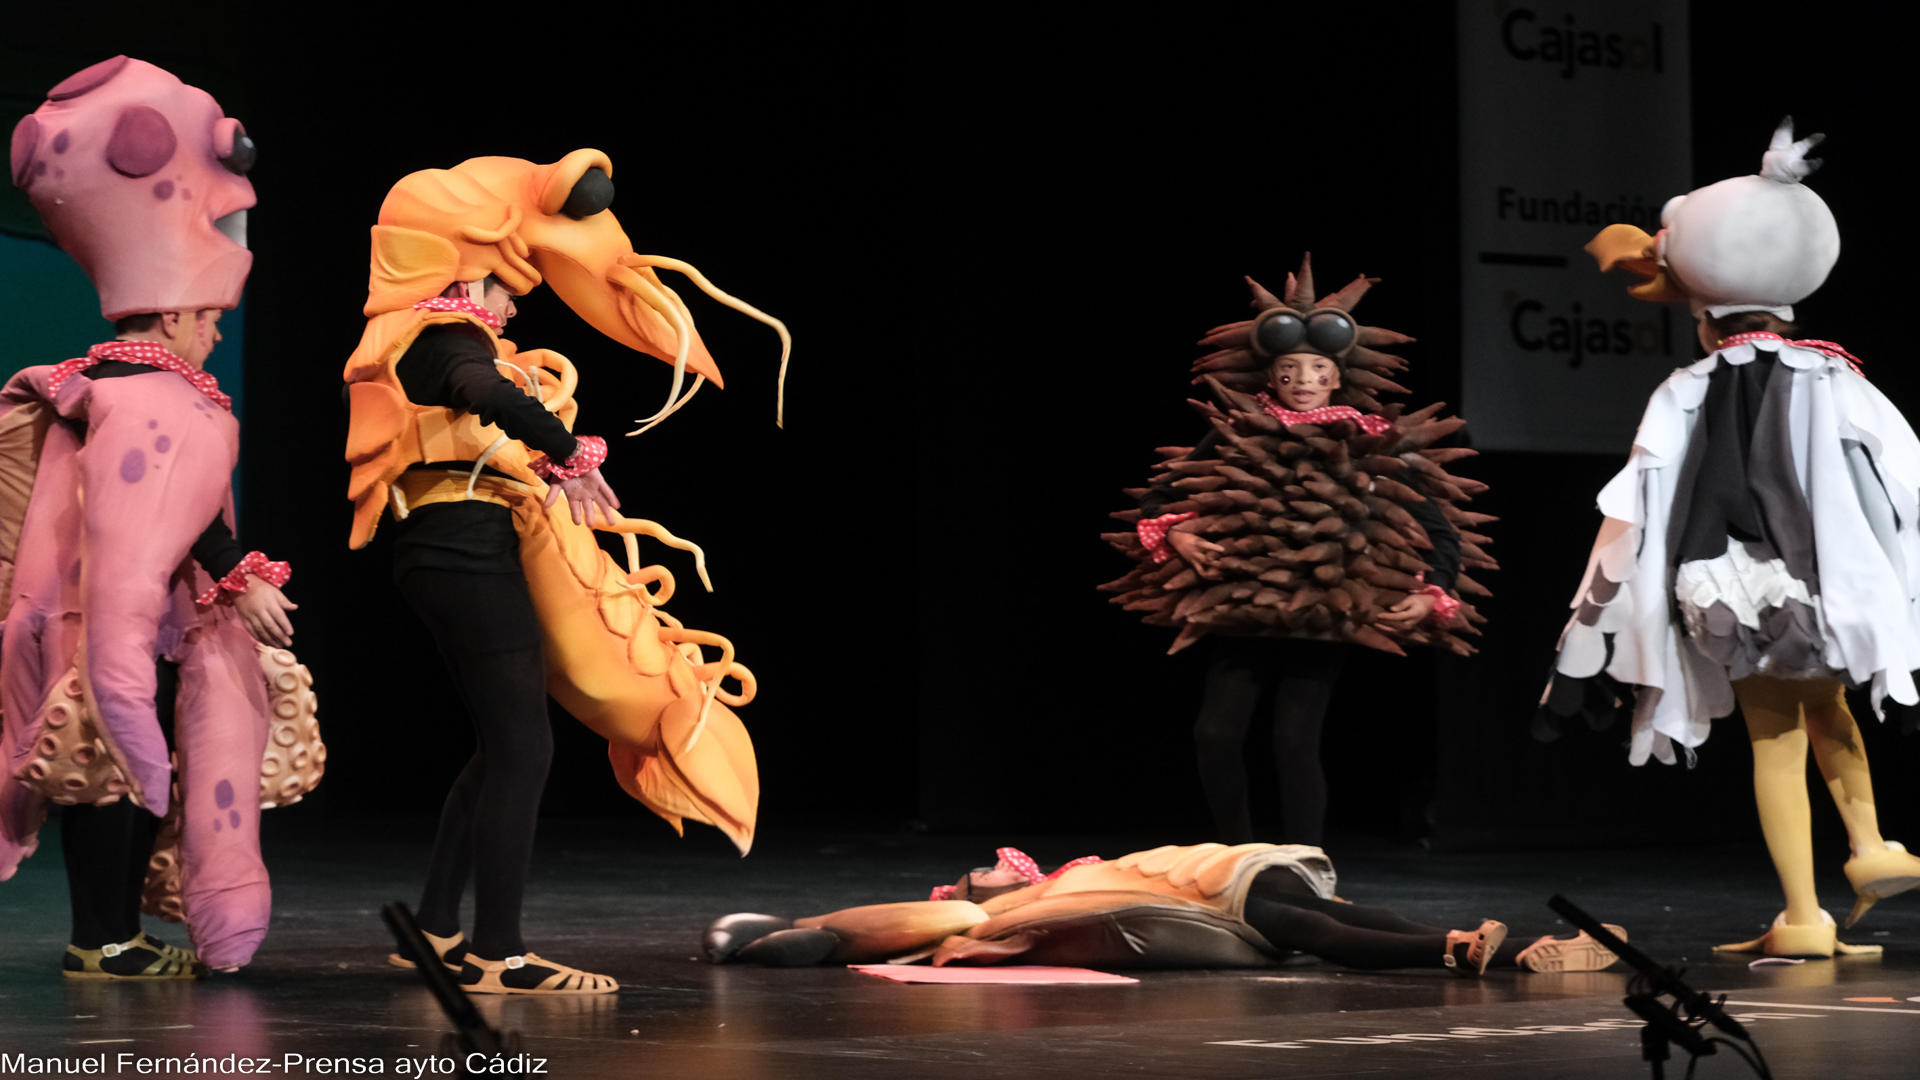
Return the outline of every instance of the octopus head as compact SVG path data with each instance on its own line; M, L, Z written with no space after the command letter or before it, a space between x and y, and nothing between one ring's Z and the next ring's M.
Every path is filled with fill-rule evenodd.
M13 181L28 194L59 246L78 261L96 286L106 319L151 312L230 309L238 303L253 258L245 246L245 219L256 198L246 174L255 161L255 148L239 121L227 116L212 96L149 63L120 55L85 68L54 86L39 109L21 120L12 133L10 162Z

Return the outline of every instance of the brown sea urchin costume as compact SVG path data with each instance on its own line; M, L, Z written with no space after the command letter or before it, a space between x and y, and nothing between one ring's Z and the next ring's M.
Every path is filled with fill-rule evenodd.
M1465 424L1461 417L1439 418L1439 403L1403 416L1402 405L1382 406L1376 394L1408 391L1390 378L1406 368L1405 360L1377 349L1413 339L1382 328L1361 327L1332 401L1393 421L1382 434L1368 434L1352 421L1289 425L1269 414L1254 396L1267 384L1267 364L1252 349L1253 319L1213 329L1200 343L1214 350L1193 363L1195 382L1207 385L1214 400L1189 402L1218 432L1217 456L1197 455L1194 447L1162 447L1153 478L1179 493L1162 511L1198 515L1181 526L1223 547L1218 580L1205 579L1179 557L1156 564L1133 530L1102 537L1136 563L1127 574L1100 587L1150 625L1178 628L1172 653L1209 634L1312 638L1352 642L1401 655L1403 643L1440 645L1464 656L1475 651L1463 636L1485 620L1468 602L1451 620L1432 619L1403 633L1375 623L1379 615L1419 588L1430 540L1407 507L1430 502L1459 533L1462 564L1475 569L1497 569L1475 527L1494 518L1464 508L1486 485L1451 475L1445 466L1475 451L1433 445ZM1316 302L1308 263L1289 277L1284 302L1248 278L1256 313L1277 307L1350 311L1376 279L1362 277ZM1457 584L1460 592L1485 596L1487 589L1462 573ZM1142 518L1136 508L1112 515L1132 525Z

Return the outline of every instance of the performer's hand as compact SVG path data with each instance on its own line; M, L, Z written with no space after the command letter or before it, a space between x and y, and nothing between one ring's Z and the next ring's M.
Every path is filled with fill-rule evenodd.
M596 517L594 510L599 509L599 516L611 521L614 512L621 504L597 468L578 477L552 484L543 505L549 507L563 492L567 498L574 523L591 525Z
M1435 599L1424 591L1410 594L1387 611L1378 616L1376 621L1387 628L1400 631L1411 630L1427 619L1434 609Z
M249 578L248 588L235 596L233 603L246 629L255 640L265 645L286 648L292 645L293 625L285 612L298 609L298 605L290 601L279 588L258 577Z
M1167 534L1167 542L1174 552L1192 567L1199 576L1211 580L1222 576L1214 561L1226 553L1223 547L1194 533L1182 531L1177 528Z

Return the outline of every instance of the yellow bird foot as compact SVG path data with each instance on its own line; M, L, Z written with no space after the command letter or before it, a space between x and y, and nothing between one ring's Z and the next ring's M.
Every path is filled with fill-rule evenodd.
M1910 853L1898 842L1888 841L1883 851L1853 857L1845 864L1845 873L1857 896L1856 903L1844 924L1850 929L1880 900L1920 886L1920 858Z

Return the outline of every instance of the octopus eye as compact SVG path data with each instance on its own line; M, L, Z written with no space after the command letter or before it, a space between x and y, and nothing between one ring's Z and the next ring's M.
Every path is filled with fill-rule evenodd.
M237 174L246 174L253 166L257 158L256 144L248 136L241 134L235 140L232 152L219 160L228 170Z
M214 148L217 156L223 166L233 173L243 175L253 167L257 159L257 148L239 121L225 116L215 125Z
M586 170L574 185L566 200L560 208L561 213L573 219L583 219L608 209L614 197L614 186L607 172L597 166Z
M1315 312L1306 322L1305 338L1308 344L1316 351L1332 356L1339 356L1352 347L1357 339L1357 328L1353 321L1343 313L1332 311Z
M1296 350L1306 337L1307 327L1297 312L1285 308L1274 308L1262 314L1257 318L1251 334L1251 343L1254 351L1265 358L1279 356Z

